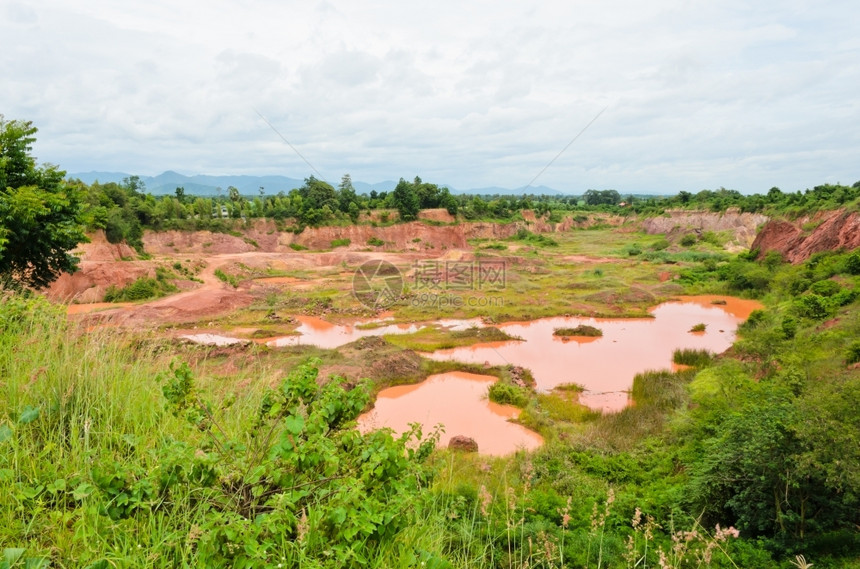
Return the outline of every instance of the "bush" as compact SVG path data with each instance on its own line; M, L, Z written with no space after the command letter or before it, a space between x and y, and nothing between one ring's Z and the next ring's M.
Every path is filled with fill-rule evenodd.
M112 285L105 291L104 302L124 302L145 300L162 296L168 293L178 290L175 286L165 280L161 280L149 277L142 277L125 287L121 288Z
M740 261L736 261L724 266L720 267L720 274L722 278L728 282L730 289L737 291L753 291L758 292L767 290L770 284L773 275L770 271L761 266Z
M807 294L794 300L792 304L792 311L800 317L809 318L815 320L821 320L830 316L830 308L825 298L815 294Z
M669 247L671 243L667 239L663 238L656 241L652 244L651 249L654 251L661 251Z
M290 248L295 251L300 251L307 250L307 247L299 244L297 243L290 243Z
M846 363L850 365L860 362L860 341L854 341L848 348L846 354Z
M343 238L339 239L336 239L331 241L331 248L336 248L345 246L349 246L351 244L351 240L348 238Z
M767 316L765 310L760 309L756 309L751 312L746 321L739 326L739 330L751 330L757 327L764 322Z
M829 297L834 295L840 291L841 287L837 282L828 279L815 282L809 287L810 291L820 296Z
M696 242L696 237L692 234L685 234L680 240L680 245L687 247L693 246Z
M860 275L860 251L855 251L849 255L845 261L845 268L846 272L852 275Z
M694 333L699 332L705 332L706 330L707 325L704 323L698 323L691 327L689 331Z
M369 239L368 238L367 244L371 246L379 247L384 245L385 241L375 236L374 236Z
M794 338L797 332L798 324L795 318L787 314L783 319L781 325L781 329L785 338L790 339Z
M488 393L489 400L495 403L513 405L522 408L528 404L530 397L528 390L500 381L498 381L490 386Z

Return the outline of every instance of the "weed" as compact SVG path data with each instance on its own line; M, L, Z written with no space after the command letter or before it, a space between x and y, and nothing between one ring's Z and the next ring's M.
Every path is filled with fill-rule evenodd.
M674 350L672 361L676 364L689 366L699 368L707 366L711 364L714 357L712 353L705 349L695 349L685 348Z

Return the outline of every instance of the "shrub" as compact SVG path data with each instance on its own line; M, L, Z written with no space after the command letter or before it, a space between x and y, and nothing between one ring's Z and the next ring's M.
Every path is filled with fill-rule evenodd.
M790 339L794 338L797 332L798 324L795 318L787 314L783 319L781 325L781 329L785 338Z
M704 323L698 323L691 327L690 332L705 332L706 330L707 325Z
M706 231L698 238L703 242L709 243L713 245L718 247L722 247L725 241L716 233L712 231Z
M839 292L841 288L838 282L828 279L815 282L809 287L809 290L814 293L821 296L828 297L832 296Z
M849 255L845 261L845 268L846 272L852 275L860 275L860 251L855 251Z
M860 341L854 341L848 348L846 354L846 360L847 364L854 364L860 362Z
M178 290L175 286L165 280L148 277L141 277L125 287L121 288L112 285L105 291L104 302L124 302L145 300L162 296L166 294Z
M746 321L741 324L739 328L742 330L745 329L749 330L755 328L765 321L766 317L766 311L761 309L756 309L751 312Z
M331 248L336 248L345 246L349 246L351 244L351 240L348 238L339 238L341 239L336 239L331 241Z
M680 239L680 243L682 246L689 247L696 243L696 237L692 234L686 234Z
M663 238L656 241L650 246L653 251L661 251L669 247L671 243L667 239Z
M792 304L792 311L799 316L816 320L821 320L829 316L830 310L827 302L824 297L814 294L807 294L794 300Z
M307 247L299 244L297 243L290 243L290 245L289 245L292 250L297 251L307 250Z
M529 394L528 390L500 381L498 381L489 387L488 398L495 403L513 405L521 408L526 406L529 401Z
M374 236L369 239L368 238L367 244L371 246L379 247L384 245L385 241L375 236Z

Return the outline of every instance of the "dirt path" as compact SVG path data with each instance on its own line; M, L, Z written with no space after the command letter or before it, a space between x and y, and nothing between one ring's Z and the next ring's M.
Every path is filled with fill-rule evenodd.
M294 252L250 252L207 255L201 254L189 254L180 256L191 263L205 263L204 268L195 276L202 281L191 289L147 302L110 308L85 316L105 324L135 327L173 323L182 324L215 317L248 306L265 291L268 285L263 280L249 279L242 281L236 288L220 280L215 274L218 268L229 274L236 274L235 268L241 265L244 269L286 271L303 270L313 272L342 266L347 277L364 262L372 260L385 260L402 267L405 273L415 261L439 256L425 252L331 251L316 253ZM319 278L303 279L295 283L283 283L296 290L307 290L333 283L332 276L320 276ZM126 261L98 261L98 265L110 265L114 273L133 266ZM146 262L151 267L177 261L177 256L161 255ZM469 251L449 250L444 253L443 258L462 258ZM90 311L74 308L69 313L81 313Z

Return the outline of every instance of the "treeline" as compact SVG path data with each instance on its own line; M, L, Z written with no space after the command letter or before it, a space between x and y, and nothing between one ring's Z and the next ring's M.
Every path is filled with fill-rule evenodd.
M401 178L393 191L357 193L347 173L337 187L310 176L300 188L267 196L262 187L256 196L242 195L236 187L228 187L226 193L213 196L190 196L179 186L173 195L157 196L147 193L144 183L135 175L120 182L85 184L76 179L69 182L70 191L77 190L82 194L90 229L104 229L110 242L125 241L139 247L144 229L229 230L235 223L228 221L266 218L285 222L285 228L301 231L305 226L359 224L363 215L380 209L382 213L375 219L383 224L417 219L421 210L443 208L458 219L512 221L520 218L521 210L531 210L551 222L558 222L570 211L599 211L624 215L658 215L670 209L687 209L717 211L735 208L742 212L754 212L792 217L856 204L860 198L860 181L851 186L824 184L804 191L784 192L774 186L765 194L745 195L730 189L704 190L697 193L682 191L673 196L623 196L615 190L588 190L582 196L519 195L454 195L448 188L425 182L419 176L410 181ZM396 218L384 210L397 210Z

